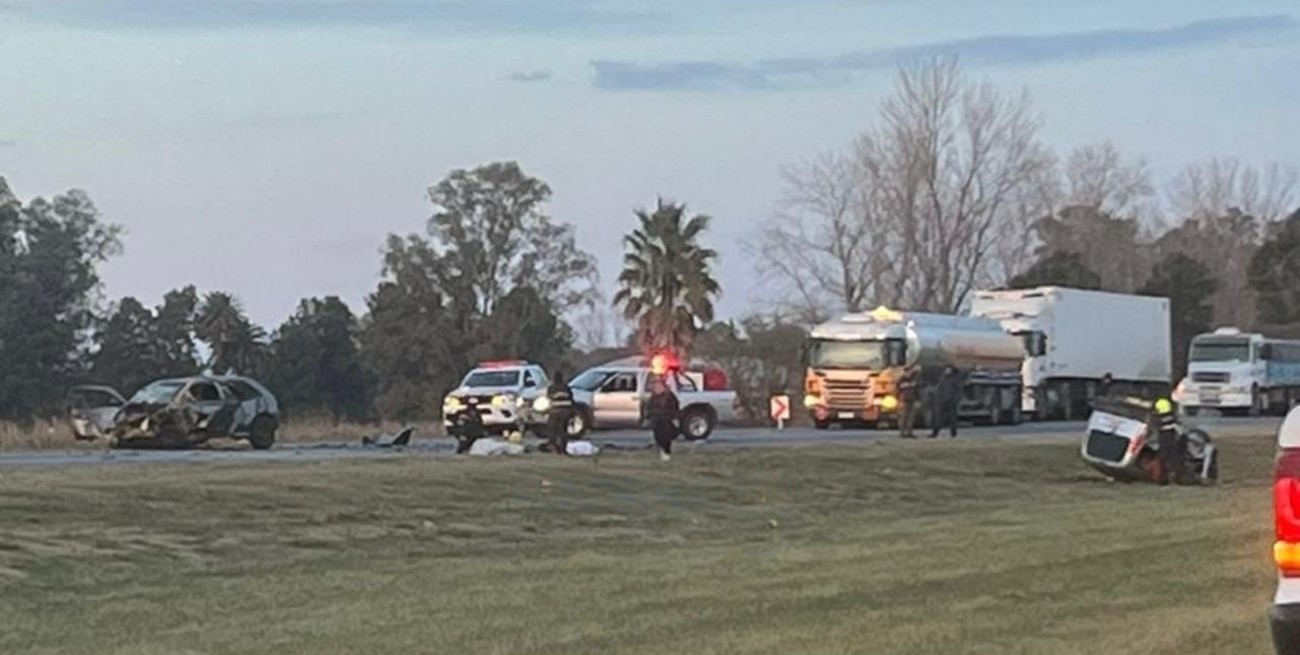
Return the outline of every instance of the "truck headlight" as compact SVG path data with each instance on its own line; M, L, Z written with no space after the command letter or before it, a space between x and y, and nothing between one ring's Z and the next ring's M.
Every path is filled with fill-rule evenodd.
M532 404L533 410L540 413L548 412L552 406L552 400L547 396L543 395L535 399Z
M824 404L822 399L819 395L809 394L804 397L804 405L808 408L812 408L820 406Z
M463 404L459 398L454 396L449 396L444 399L443 404L444 412L455 412L460 410L463 406Z
M892 411L898 408L899 403L898 398L892 395L885 395L879 403L883 410Z

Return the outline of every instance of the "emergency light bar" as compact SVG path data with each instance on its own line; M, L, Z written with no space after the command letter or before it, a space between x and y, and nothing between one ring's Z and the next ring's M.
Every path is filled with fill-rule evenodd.
M488 361L480 362L479 368L489 369L502 368L518 367L526 365L528 363L523 360L497 360L493 361Z

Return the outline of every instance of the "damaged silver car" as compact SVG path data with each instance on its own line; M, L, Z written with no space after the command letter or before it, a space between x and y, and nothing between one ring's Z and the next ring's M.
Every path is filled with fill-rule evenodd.
M145 385L129 399L114 406L114 395L120 402L121 396L107 387L79 387L79 393L100 399L101 405L93 406L83 401L81 405L73 405L72 417L75 436L79 439L105 439L113 446L151 446L167 448L181 448L195 446L214 438L246 439L255 449L268 449L274 444L280 416L278 403L269 390L251 378L230 375L161 379ZM111 410L111 421L105 418Z

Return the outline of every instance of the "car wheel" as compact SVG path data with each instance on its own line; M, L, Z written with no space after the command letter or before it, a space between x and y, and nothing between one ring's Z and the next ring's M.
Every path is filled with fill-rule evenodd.
M682 433L688 441L695 441L707 439L711 434L714 428L714 419L710 413L702 409L689 409L681 418Z
M277 427L274 419L266 415L262 415L255 418L250 428L248 440L253 449L264 450L271 448L275 441L276 431Z
M587 411L579 409L575 411L571 414L565 427L567 435L570 439L581 438L586 434L590 427L590 418Z

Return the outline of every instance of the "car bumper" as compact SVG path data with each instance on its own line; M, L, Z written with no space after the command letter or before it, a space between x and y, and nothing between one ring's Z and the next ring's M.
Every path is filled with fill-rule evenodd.
M1227 408L1246 408L1251 407L1253 400L1250 393L1233 393L1205 394L1195 391L1185 391L1182 395L1183 400L1179 403L1186 407Z
M1300 604L1274 604L1271 609L1269 619L1275 652L1279 655L1300 655Z

